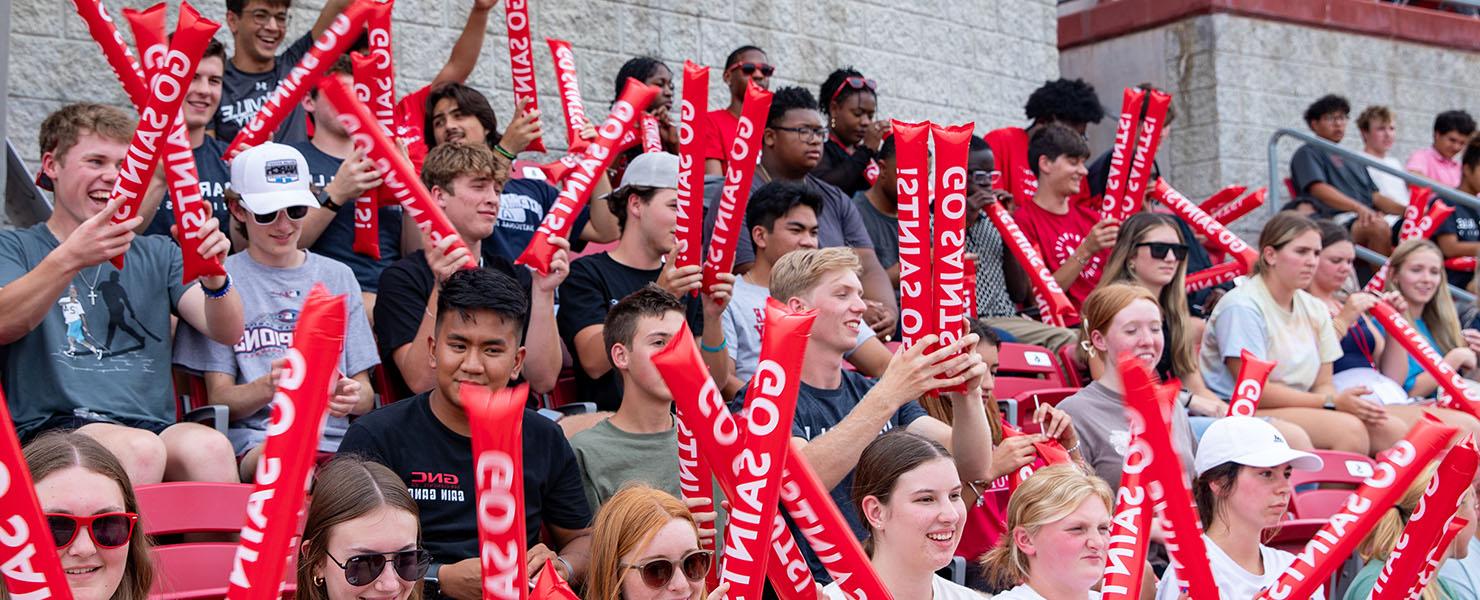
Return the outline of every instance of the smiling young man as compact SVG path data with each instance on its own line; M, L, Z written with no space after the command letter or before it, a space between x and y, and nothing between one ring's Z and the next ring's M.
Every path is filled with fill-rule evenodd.
M242 335L242 303L227 276L213 276L185 284L181 248L163 237L134 235L143 218L137 216L116 225L110 220L124 200L108 201L118 180L135 126L134 117L110 105L68 104L47 117L41 128L42 171L53 181L55 207L48 220L25 230L0 231L0 348L4 368L0 375L18 433L26 440L46 430L69 428L92 436L117 455L135 483L157 483L163 479L235 482L236 468L226 437L198 423L176 423L176 403L171 391L171 315L222 343L234 343ZM200 228L202 258L225 257L231 244L212 217ZM116 346L112 334L100 341L96 333L124 331ZM127 267L119 271L108 260L123 255Z
M992 148L1000 175L994 184L995 189L1007 191L1017 205L1025 204L1031 199L1039 183L1034 172L1033 162L1028 155L1029 138L1042 128L1055 124L1069 128L1083 138L1089 124L1102 121L1105 114L1094 87L1080 79L1060 79L1047 82L1032 92L1024 107L1025 115L1030 122L1028 128L1006 127L988 132L982 137Z
M1458 187L1461 180L1460 154L1476 130L1476 122L1470 114L1463 110L1452 110L1443 112L1436 116L1433 128L1433 145L1415 151L1409 158L1406 164L1407 171L1423 176L1450 187Z
M1030 141L1028 153L1038 185L1032 198L1015 209L1014 218L1026 236L1037 245L1056 282L1076 304L1080 304L1098 283L1102 270L1102 263L1115 243L1120 223L1114 219L1102 219L1094 203L1074 200L1088 171L1085 165L1089 150L1082 137L1063 125L1050 125L1036 131Z
M493 232L501 201L493 154L479 144L450 144L434 148L427 156L421 174L422 181L445 212L458 235L410 254L383 271L373 326L379 340L382 362L395 389L414 395L435 388L435 373L429 365L428 346L419 343L432 335L437 321L437 287L465 265L469 257L481 257L478 264L501 272L516 280L522 290L527 290L529 356L525 360L525 372L533 392L544 393L554 388L563 361L555 326L554 293L569 272L568 264L562 240L548 275L532 274L530 269L482 252L483 241ZM468 249L448 251L453 239L462 239Z
M211 38L188 88L182 110L198 178L201 199L209 203L214 217L220 222L227 222L229 214L224 194L230 183L230 168L222 158L228 143L206 134L207 130L221 102L223 79L226 57L223 44ZM174 223L172 199L166 194L149 219L148 207L141 207L141 214L145 214L147 225L142 234L168 236Z
M226 61L220 107L211 126L218 139L229 141L252 120L278 85L309 51L313 43L329 26L342 10L351 4L352 0L326 0L312 28L279 55L278 50L287 34L292 0L226 0L226 24L234 39L234 54ZM300 107L295 107L272 137L276 142L289 143L308 140L307 123Z
M843 356L855 347L866 307L858 275L860 268L856 255L842 248L796 250L778 260L770 281L771 297L784 302L791 311L817 310L806 344L792 434L792 448L802 453L830 493L857 536L865 533L850 497L852 473L864 448L880 434L899 426L932 439L951 449L962 481L973 482L989 480L992 448L980 384L987 367L974 351L976 335L967 335L942 350L926 353L932 335L893 356L880 380L842 369ZM965 383L966 393L950 393L953 426L927 416L917 401L922 394ZM832 580L800 535L798 539L819 582ZM731 408L743 407L744 389Z
M515 260L527 246L545 215L558 200L559 190L547 183L537 168L528 172L511 172L512 162L541 131L537 111L521 111L501 134L497 128L497 117L484 94L458 82L432 88L426 99L425 131L428 150L444 143L477 143L494 152L496 167L505 181L495 234L485 240L484 256L497 256L510 261ZM571 240L574 250L579 251L586 242L604 243L616 240L620 234L615 216L597 201L585 206L576 216L571 230L580 234ZM592 198L600 198L611 188L604 175L593 191Z
M464 381L500 391L522 372L526 351L523 338L529 311L526 289L505 273L487 268L451 272L435 295L436 318L431 334L414 342L425 347L428 364L436 376L432 390L397 402L355 420L340 447L340 453L357 453L385 465L407 482L418 505L424 544L435 560L425 579L428 598L479 599L482 587L477 522L477 502L470 422L458 391ZM585 578L592 514L584 495L576 459L558 424L525 408L522 419L523 478L529 573L532 580L549 558L565 579L578 582ZM546 528L559 554L539 542L542 528Z
M307 181L307 160L290 146L270 142L245 150L231 164L234 173L232 191L228 193L233 220L248 243L247 250L227 257L224 265L236 276L237 290L242 297L246 324L242 338L232 346L215 342L188 325L180 326L176 342L175 364L203 374L210 402L228 407L230 418L228 436L240 461L241 480L252 481L271 417L271 405L304 300L315 284L323 283L330 293L347 297L344 348L336 368L342 374L329 401L329 411L318 447L319 452L335 452L349 424L348 416L366 414L374 405L368 370L379 363L354 274L349 268L333 260L297 247L303 219L317 203Z

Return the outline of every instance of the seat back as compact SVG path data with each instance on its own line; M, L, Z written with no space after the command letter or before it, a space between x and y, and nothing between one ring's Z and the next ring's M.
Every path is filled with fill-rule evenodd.
M1345 489L1318 489L1295 494L1292 498L1291 505L1293 514L1300 519L1315 519L1325 521L1341 510L1354 491Z
M135 492L139 507L141 526L146 534L154 537L204 533L233 534L240 531L246 519L247 500L254 486L247 484L175 482L136 486ZM224 598L238 544L226 542L189 542L154 546L150 551L156 574L151 597L173 600ZM282 597L295 596L296 557L290 557L285 573Z
M996 374L1005 377L1034 378L1047 380L1057 387L1064 386L1063 377L1056 362L1053 352L1041 346L1009 342L1004 342L999 347L999 363Z
M1033 416L1039 405L1044 404L1055 406L1067 398L1079 392L1083 388L1075 387L1053 387L1028 390L1020 393L1014 397L1012 402L1007 404L1014 413L1008 421L1024 433L1037 433L1042 430L1037 423L1033 422Z
M1375 462L1367 456L1348 452L1325 450L1315 450L1311 452L1323 458L1324 466L1320 471L1310 471L1294 470L1291 476L1291 485L1297 488L1309 484L1320 484L1322 488L1331 488L1342 487L1354 489L1373 474Z

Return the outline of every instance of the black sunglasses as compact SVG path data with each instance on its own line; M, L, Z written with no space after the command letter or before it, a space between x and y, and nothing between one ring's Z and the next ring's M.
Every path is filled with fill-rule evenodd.
M1154 242L1145 242L1136 244L1135 248L1148 247L1152 258L1158 260L1164 260L1170 251L1177 261L1181 261L1186 258L1188 251L1188 246L1180 243Z
M133 513L116 512L84 516L56 513L45 513L45 515L57 549L63 549L72 544L80 530L87 528L95 545L105 549L115 549L126 545L129 541L138 516Z
M352 556L342 563L332 555L328 555L331 561L344 570L346 582L353 586L364 586L373 583L380 575L389 559L397 576L404 581L413 582L420 581L425 575L433 558L424 548L398 552L381 554L364 554Z
M756 70L760 70L763 76L770 77L775 73L775 67L767 63L742 62L731 66L729 70L740 70L745 76L752 76Z
M638 570L643 582L652 589L659 589L665 587L673 579L676 569L681 569L684 576L691 582L697 582L703 579L710 569L713 554L710 550L693 550L678 561L673 561L666 559L657 559L637 565L623 563L619 566Z
M304 218L308 214L309 207L301 205L295 205L284 209L267 214L262 214L252 213L254 221L260 225L271 225L279 218L279 214L285 212L290 221L298 221Z

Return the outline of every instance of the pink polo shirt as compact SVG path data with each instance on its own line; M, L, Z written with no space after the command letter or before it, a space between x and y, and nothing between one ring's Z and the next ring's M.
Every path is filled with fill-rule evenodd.
M1435 181L1450 187L1458 187L1461 179L1461 163L1458 155L1451 159L1446 159L1436 150L1431 145L1416 151L1411 155L1406 164L1406 170L1419 173Z

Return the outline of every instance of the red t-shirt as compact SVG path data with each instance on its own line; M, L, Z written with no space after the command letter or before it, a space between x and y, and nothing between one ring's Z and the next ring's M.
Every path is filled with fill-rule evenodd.
M1024 233L1038 248L1050 271L1056 272L1082 243L1087 234L1100 219L1098 208L1091 202L1072 199L1068 202L1068 213L1064 215L1054 214L1036 204L1030 197L1026 202L1019 202L1013 216L1015 220ZM1103 272L1103 264L1112 249L1106 248L1097 253L1081 271L1080 275L1065 292L1075 305L1080 305L1097 284Z
M395 107L396 136L407 146L408 156L418 172L420 172L428 150L424 140L424 123L426 108L425 104L429 93L430 86L425 86L402 98Z
M703 150L704 159L716 159L727 164L730 149L737 134L739 118L724 108L707 112L708 125L706 129Z
M984 139L992 149L995 168L1000 174L996 188L1010 192L1018 205L1030 202L1037 189L1037 178L1028 162L1028 137L1024 128L1008 127L991 131L984 135Z

